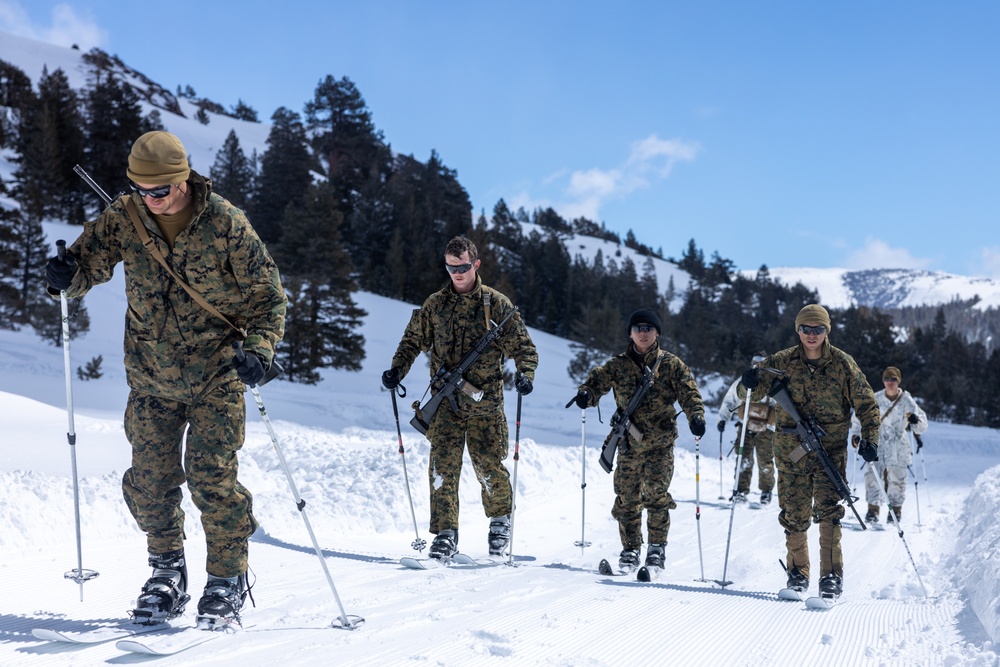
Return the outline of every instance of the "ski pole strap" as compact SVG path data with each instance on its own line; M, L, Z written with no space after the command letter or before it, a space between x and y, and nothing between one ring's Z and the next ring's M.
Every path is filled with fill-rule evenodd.
M138 212L135 204L131 197L126 195L126 210L137 231L143 245L152 256L185 291L190 295L193 300L210 313L224 321L231 329L239 334L244 341L247 337L246 330L236 326L213 306L199 293L189 285L172 269L156 246L149 233L139 218Z

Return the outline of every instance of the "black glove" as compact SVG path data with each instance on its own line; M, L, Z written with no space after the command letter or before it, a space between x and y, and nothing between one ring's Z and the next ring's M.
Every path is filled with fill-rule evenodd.
M719 420L718 424L717 425L718 430L720 433L724 432L726 427L726 423L725 420Z
M566 404L566 408L568 408L575 403L580 409L586 409L589 404L589 391L586 389L580 389L575 397L571 398L569 402Z
M909 424L914 425L918 424L919 420L918 416L914 413L910 413L907 418Z
M244 354L242 362L239 360L238 356L234 356L232 363L233 367L236 371L241 381L251 387L258 385L265 375L265 369L261 357L255 353L251 352Z
M706 424L704 418L700 415L696 415L689 420L690 433L696 437L700 438L706 433Z
M64 256L61 260L58 256L51 257L48 261L46 267L46 279L48 284L53 290L60 291L67 290L70 286L77 269L77 259L67 250Z
M523 396L531 393L533 389L532 380L523 374L519 374L515 381L515 388L518 393Z
M865 439L861 439L858 446L859 453L864 460L870 463L878 461L878 447L876 444L872 443Z
M383 372L381 379L383 385L386 389L393 390L398 387L401 379L398 367L393 367Z
M747 389L751 390L757 387L759 383L759 372L757 368L749 368L741 375L741 382Z
M914 433L914 437L917 443L917 453L921 450L923 445L921 436Z
M856 434L851 437L851 442L854 448L858 448L859 445L861 441L861 439L859 435Z

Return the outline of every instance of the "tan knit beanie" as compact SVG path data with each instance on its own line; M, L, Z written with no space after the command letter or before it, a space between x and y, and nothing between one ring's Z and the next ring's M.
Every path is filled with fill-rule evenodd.
M896 367L891 366L886 368L883 374L883 378L891 378L896 379L897 383L901 381L901 374L900 370Z
M828 311L822 306L818 304L809 304L801 309L795 319L795 325L796 331L801 324L818 324L826 326L829 333L831 326L831 320Z
M165 131L153 131L142 135L134 142L128 160L127 176L132 182L147 185L171 185L186 181L191 173L185 149L178 137Z

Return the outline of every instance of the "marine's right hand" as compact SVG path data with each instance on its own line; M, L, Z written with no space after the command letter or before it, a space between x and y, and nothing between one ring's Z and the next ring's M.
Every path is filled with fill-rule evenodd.
M383 385L386 389L393 390L397 388L401 380L399 369L395 367L393 367L383 372L381 379Z
M567 403L565 407L568 408L575 403L580 409L587 409L589 402L589 391L585 389L580 389L576 395Z
M759 372L757 368L749 368L741 375L741 382L745 388L752 390L757 387L759 383Z
M726 421L724 420L719 420L717 426L719 432L721 433L725 431L726 425Z
M63 257L54 256L49 259L46 265L46 279L48 284L53 290L60 291L64 291L68 289L77 270L77 259L67 250Z

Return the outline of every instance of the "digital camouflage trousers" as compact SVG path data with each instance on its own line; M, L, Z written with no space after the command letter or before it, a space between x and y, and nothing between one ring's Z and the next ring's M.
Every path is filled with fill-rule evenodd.
M509 473L503 462L507 458L509 446L507 421L502 409L491 414L461 418L443 406L434 417L427 434L431 443L429 466L430 508L430 532L435 534L445 529L457 529L459 525L459 485L466 443L476 477L480 484L483 507L487 518L508 515L512 512L512 492Z
M833 573L843 576L843 558L841 546L841 520L846 512L834 485L824 472L816 456L810 453L795 463L780 455L777 459L778 471L777 488L780 508L779 522L785 530L787 567L797 567L802 574L809 576L810 567L806 533L812 521L820 525L820 576ZM847 453L845 447L828 452L834 467L843 478L846 470Z
M147 535L147 547L150 553L162 553L183 548L185 535L181 485L186 482L193 502L200 511L207 544L207 573L221 577L234 577L247 571L248 539L258 525L252 514L252 495L237 479L238 466L237 451L244 445L245 407L242 384L234 382L217 388L193 405L132 391L129 396L124 421L125 433L132 447L131 466L123 476L123 493L126 503L139 526Z
M659 445L644 450L634 446L626 453L619 453L614 478L614 489L616 497L611 514L619 522L619 531L623 549L639 549L642 544L642 511L645 507L649 544L666 544L670 523L669 510L677 508L669 491L674 465L674 446Z

